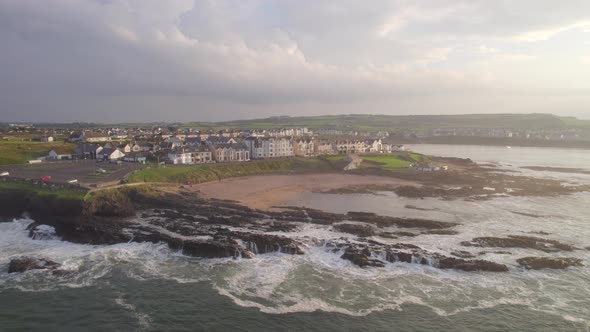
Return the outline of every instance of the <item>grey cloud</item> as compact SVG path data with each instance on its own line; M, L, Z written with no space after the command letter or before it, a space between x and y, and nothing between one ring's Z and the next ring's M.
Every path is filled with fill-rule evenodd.
M487 70L466 68L461 64L443 65L454 53L498 37L507 38L535 31L584 22L586 13L572 5L560 10L551 1L519 2L518 7L511 2L423 1L418 2L375 0L371 4L355 1L212 1L102 0L86 1L50 0L42 2L27 0L7 0L0 3L0 41L5 51L0 54L0 115L8 120L26 120L30 118L59 121L69 120L120 121L160 119L158 110L164 110L169 120L213 120L263 116L276 114L361 112L460 112L468 110L457 101L468 95L479 96L480 101L493 99L492 94L503 93L488 78ZM383 25L401 17L403 24L384 35L378 35ZM515 111L521 105L528 110L534 103L513 97ZM474 42L466 36L477 35L485 36ZM477 111L488 112L493 108L482 108ZM453 38L436 39L442 35Z

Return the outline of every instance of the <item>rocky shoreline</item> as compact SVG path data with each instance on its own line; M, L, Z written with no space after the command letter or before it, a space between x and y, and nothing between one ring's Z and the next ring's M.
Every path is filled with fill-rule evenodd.
M203 198L190 191L181 189L176 193L161 191L153 188L129 187L121 189L111 196L100 197L84 203L77 212L73 209L68 210L71 214L49 212L60 202L36 202L36 208L31 209L31 202L15 205L27 210L12 209L11 213L29 212L34 221L29 227L29 236L34 239L44 239L58 237L65 241L84 244L107 245L133 241L138 242L165 243L171 248L189 256L205 258L221 258L225 257L248 259L260 254L275 252L293 255L304 255L311 247L321 247L330 252L339 253L341 258L361 267L380 267L388 263L403 262L413 264L428 265L434 268L473 271L504 272L509 271L506 265L480 259L468 252L457 250L449 254L429 251L414 245L396 241L400 238L414 237L424 234L452 235L458 233L454 229L458 224L434 220L385 216L365 212L331 213L300 207L282 207L274 212L248 208L233 201ZM506 238L478 238L460 244L467 247L506 248L528 248L550 253L564 251L583 250L556 241L526 236L510 236ZM565 268L571 266L578 266L583 263L565 257L559 262L545 261L541 258L517 261L526 268ZM333 239L325 239L302 235L297 232L308 225L315 225L337 233ZM34 269L55 269L49 258L39 258L47 261L30 258L38 262L29 264ZM2 197L5 204L10 199L23 199L17 195L6 195ZM30 268L14 268L14 272L23 271Z

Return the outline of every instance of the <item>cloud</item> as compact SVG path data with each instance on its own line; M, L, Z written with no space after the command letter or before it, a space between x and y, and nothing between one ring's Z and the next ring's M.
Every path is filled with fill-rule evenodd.
M544 29L529 31L519 34L512 38L516 41L535 42L544 41L548 40L561 33L569 30L578 29L590 28L590 21L585 21L581 22L577 22L560 26L555 27L551 27Z
M535 63L544 49L528 49L531 40L550 40L556 34L581 30L590 19L590 8L582 2L569 6L558 6L550 1L520 1L516 4L484 1L444 0L414 2L393 0L375 0L369 5L353 0L300 1L110 0L46 0L42 6L35 0L5 0L0 3L0 41L5 51L0 54L0 99L5 106L1 112L12 117L56 119L104 119L107 114L120 121L159 116L156 105L172 119L221 119L269 115L275 110L284 114L311 113L338 113L343 109L362 112L402 112L392 105L415 105L419 111L455 112L452 107L444 108L440 100L453 100L466 94L482 94L507 85L494 73L501 62ZM482 58L489 60L485 68L469 64Z

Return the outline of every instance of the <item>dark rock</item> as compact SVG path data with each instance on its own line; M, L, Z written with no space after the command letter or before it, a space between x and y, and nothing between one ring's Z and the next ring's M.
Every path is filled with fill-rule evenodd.
M371 252L366 248L360 250L356 248L348 248L345 252L340 258L351 261L354 264L361 267L383 267L385 266L383 262L377 259L370 258Z
M484 260L468 260L458 259L450 257L445 257L439 261L439 268L444 269L450 268L455 269L466 271L477 271L500 272L507 272L508 270L506 265Z
M532 231L528 233L534 234L545 235L549 235L552 234L544 231Z
M420 233L423 234L427 234L444 235L455 235L459 234L459 232L454 230L443 229L441 230L430 230Z
M401 231L398 231L394 232L390 232L390 233L398 236L407 237L415 237L419 235L420 234L409 232Z
M54 227L46 225L40 225L36 223L33 223L26 228L29 230L29 237L35 240L51 240L56 239L58 238Z
M343 223L338 224L334 224L333 227L336 230L340 232L348 233L363 237L367 237L374 236L376 233L375 227L369 224L365 224Z
M577 258L557 257L558 258L550 257L526 257L516 260L519 264L527 269L532 269L536 270L543 269L563 269L574 266L583 266L582 260Z
M479 255L494 254L511 255L512 255L512 253L508 251L498 250L494 251L481 251L477 254Z
M375 241L371 242L367 240L367 244L362 244L346 242L330 242L326 244L329 247L335 247L336 251L344 250L344 254L340 258L348 260L359 266L382 266L384 261L371 257L383 257L385 261L392 262L403 262L413 264L429 265L435 268L446 269L457 269L465 271L478 271L501 272L509 271L505 265L483 260L470 260L445 256L445 255L424 250L414 245L400 243L392 245L385 244Z
M244 248L235 243L216 241L184 241L182 244L182 250L183 254L195 257L212 258L234 257L235 258L242 257L247 258L251 258L253 255Z
M282 221L275 221L277 222L273 222L268 228L267 231L274 232L293 232L298 230L300 226L295 223L286 222Z
M381 232L379 235L380 237L392 239L397 239L398 237L398 236L391 232Z
M471 253L466 251L454 251L450 253L453 255L462 258L472 258L476 257Z
M459 224L424 219L412 218L402 218L383 216L376 215L375 213L359 212L348 212L347 215L351 220L373 224L382 227L396 226L403 228L415 228L438 229L443 229L452 227Z
M61 264L55 262L44 258L40 258L30 257L25 256L12 259L9 264L8 273L22 273L31 270L54 270L61 266Z
M423 208L412 205L405 205L405 208L410 209L412 209L422 211L436 211L439 209L433 208Z
M261 254L273 252L280 252L295 255L303 255L304 253L301 243L291 238L281 236L258 233L240 232L232 232L227 234L233 238L241 240L244 244L244 247L256 254Z
M475 238L471 241L461 242L461 245L467 246L486 247L515 248L527 248L534 249L546 252L571 251L575 250L575 247L553 240L546 239L535 237L510 235L506 238L490 237L483 237Z
M436 253L430 253L421 249L408 252L393 250L388 250L386 254L387 260L391 262L402 262L426 265L442 269L456 269L470 272L475 271L502 272L508 271L508 269L505 265L483 260L469 260L449 257Z
M134 239L130 235L125 232L125 228L129 226L129 223L119 219L107 218L100 218L96 217L91 220L69 219L64 218L52 221L49 225L54 227L58 236L60 236L63 240L76 243L87 244L111 244L124 243Z

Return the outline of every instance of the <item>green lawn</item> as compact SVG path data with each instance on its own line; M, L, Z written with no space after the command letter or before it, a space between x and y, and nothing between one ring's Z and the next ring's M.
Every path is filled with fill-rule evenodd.
M75 200L83 200L86 195L86 191L82 189L79 190L75 189L51 189L30 183L20 182L0 181L0 190L13 190L28 191L33 192L40 196L53 196L60 199Z
M0 165L13 164L23 164L30 160L36 159L40 157L45 156L52 150L56 150L57 153L62 154L68 154L73 153L76 145L68 143L58 142L47 142L49 143L8 140L0 140Z
M145 169L134 173L127 180L132 183L145 182L199 183L214 181L225 178L244 176L271 174L275 174L336 172L341 171L346 163L343 156L333 156L329 158L324 157L310 158L296 158L273 160L268 160L230 164L219 165L181 166L161 168L155 168Z
M394 171L398 171L402 169L408 168L412 164L419 162L429 162L428 156L411 152L406 153L387 154L373 155L364 155L360 157L364 160L361 164L361 168L377 167L385 170Z

